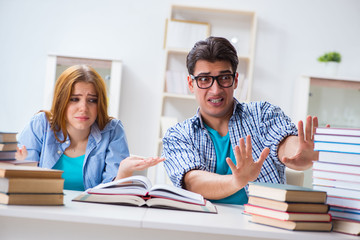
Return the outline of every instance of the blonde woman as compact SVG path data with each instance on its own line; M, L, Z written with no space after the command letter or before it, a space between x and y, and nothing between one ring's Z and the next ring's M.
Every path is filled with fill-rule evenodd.
M102 183L130 176L136 171L143 170L164 160L158 157L145 159L136 157L129 157L129 151L124 129L121 121L108 116L107 107L106 87L102 78L92 67L85 65L76 65L70 67L63 72L56 82L51 111L41 111L33 117L18 137L20 147L16 154L16 159L26 159L37 160L40 167L63 170L64 185L65 189L82 191Z

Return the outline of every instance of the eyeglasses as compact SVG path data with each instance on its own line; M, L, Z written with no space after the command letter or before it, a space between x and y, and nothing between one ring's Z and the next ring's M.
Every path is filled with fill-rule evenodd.
M196 76L190 75L191 79L195 80L197 84L198 88L202 89L206 89L211 87L213 84L215 80L216 80L219 86L223 88L228 88L232 86L233 86L236 73L232 73L234 74L226 74L215 76Z

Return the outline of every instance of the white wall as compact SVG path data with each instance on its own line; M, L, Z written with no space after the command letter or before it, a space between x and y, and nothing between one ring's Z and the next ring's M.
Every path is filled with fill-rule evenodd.
M252 10L258 13L258 34L255 58L254 78L252 94L253 100L267 100L282 107L285 112L291 115L293 85L296 78L302 73L318 73L321 65L315 61L317 57L327 51L337 50L344 56L338 75L360 78L360 64L357 58L360 54L360 0L305 0L301 1L277 0L209 0L205 1L197 0L151 0L124 1L116 0L31 0L0 0L0 131L21 131L32 115L43 107L43 89L45 78L46 56L51 53L122 59L123 65L121 107L121 119L124 123L132 153L146 156L155 154L158 121L159 121L164 55L162 47L165 21L172 3L190 4L203 6Z

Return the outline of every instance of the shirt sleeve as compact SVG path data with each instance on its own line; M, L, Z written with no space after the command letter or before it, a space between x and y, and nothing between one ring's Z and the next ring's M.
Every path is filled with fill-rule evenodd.
M278 146L287 136L296 135L298 134L297 129L295 125L291 120L278 106L272 105L266 101L261 104L261 117L260 130L264 140L264 145L270 148L270 154L275 157L279 160L278 155ZM282 164L282 161L278 161L279 164Z
M194 138L189 132L190 130L182 124L178 124L168 130L163 139L163 146L162 157L165 157L164 165L168 175L175 186L180 187L184 187L183 179L185 174L189 171L194 169L205 170L206 168L202 162L199 151L195 149L195 145L193 144Z
M28 154L26 158L28 160L32 160L39 161L40 159L40 155L42 150L44 139L44 137L49 126L49 125L44 112L34 115L28 124L27 124L19 135L18 138L18 144L21 148L21 146L25 146L27 150Z

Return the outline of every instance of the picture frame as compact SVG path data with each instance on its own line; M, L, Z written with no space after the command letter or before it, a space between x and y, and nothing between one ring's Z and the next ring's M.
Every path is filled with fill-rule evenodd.
M120 60L98 58L79 56L66 55L62 55L50 53L47 57L46 72L44 90L43 105L44 109L50 110L52 102L54 89L56 80L64 70L73 65L81 64L85 64L89 65L95 69L103 79L106 85L108 98L108 115L120 119L120 110L121 88L122 66L122 61Z
M205 22L191 21L175 19L166 19L165 33L164 42L164 49L177 49L188 50L192 48L197 41L205 39L210 36L210 24Z

